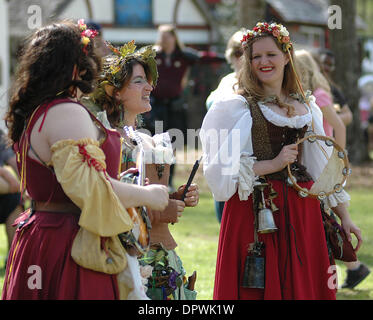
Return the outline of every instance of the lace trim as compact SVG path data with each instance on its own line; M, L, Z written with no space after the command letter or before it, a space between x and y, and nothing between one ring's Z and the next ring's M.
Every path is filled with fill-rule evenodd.
M253 166L256 160L256 157L252 157L247 153L241 153L240 166L238 180L238 192L240 200L243 201L248 200L248 198L253 191L256 184L256 182L260 177L256 176L253 170Z
M293 128L301 128L305 126L306 125L310 125L310 124L312 120L312 115L310 111L308 106L306 106L308 110L308 113L304 115L297 115L293 117L286 117L279 114L274 111L261 102L257 102L262 111L266 119L275 125L283 127L286 126Z
M344 190L341 191L343 192L338 193L334 193L334 194L327 197L324 201L324 207L327 209L336 207L338 204L343 203L347 203L347 207L349 205L350 197L348 193Z

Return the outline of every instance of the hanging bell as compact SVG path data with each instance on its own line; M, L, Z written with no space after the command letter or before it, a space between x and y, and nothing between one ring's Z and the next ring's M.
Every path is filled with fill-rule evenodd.
M270 204L272 212L278 211L279 209L272 200L270 200Z
M269 233L271 233L277 231L277 228L274 221L273 214L271 210L267 208L264 208L258 211L258 233L264 234Z
M246 258L244 269L243 281L242 282L242 287L247 288L255 288L264 289L265 283L265 258L257 255L252 255L248 254Z

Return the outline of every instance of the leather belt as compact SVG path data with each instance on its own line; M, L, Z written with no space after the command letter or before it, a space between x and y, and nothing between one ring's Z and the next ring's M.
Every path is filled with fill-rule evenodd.
M55 202L51 202L35 201L33 200L31 204L31 209L34 211L48 212L59 213L71 213L75 214L80 215L81 211L82 210L73 203L65 202L59 203Z

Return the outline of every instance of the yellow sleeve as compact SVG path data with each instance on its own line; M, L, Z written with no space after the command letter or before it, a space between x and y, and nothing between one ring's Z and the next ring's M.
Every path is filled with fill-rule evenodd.
M54 168L57 179L67 196L82 210L79 222L81 227L93 233L103 237L109 237L114 236L132 229L133 223L127 212L114 192L106 171L105 155L99 146L98 142L91 139L82 139L77 141L73 140L64 140L56 142L51 148L52 155L51 162Z

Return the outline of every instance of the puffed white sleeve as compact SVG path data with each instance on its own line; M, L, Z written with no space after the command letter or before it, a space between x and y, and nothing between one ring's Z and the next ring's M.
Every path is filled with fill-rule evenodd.
M203 152L203 172L215 200L220 201L227 201L238 191L240 200L247 200L253 189L255 182L258 178L253 171L253 166L256 159L253 155L253 150L251 136L252 119L249 108L244 97L237 95L230 95L214 102L204 118L200 133Z
M314 181L317 181L324 169L333 150L333 147L328 147L323 143L312 143L306 140L303 144L303 152L302 163L306 166L308 174L310 174ZM309 105L311 109L313 122L313 130L315 134L325 136L325 132L323 128L323 116L321 111L315 101L315 97L311 96ZM331 208L336 207L340 203L344 203L348 204L350 197L348 193L343 189L342 192L333 194L329 196L323 201L326 208ZM312 130L311 125L308 130ZM326 153L328 157L325 156L325 151Z

